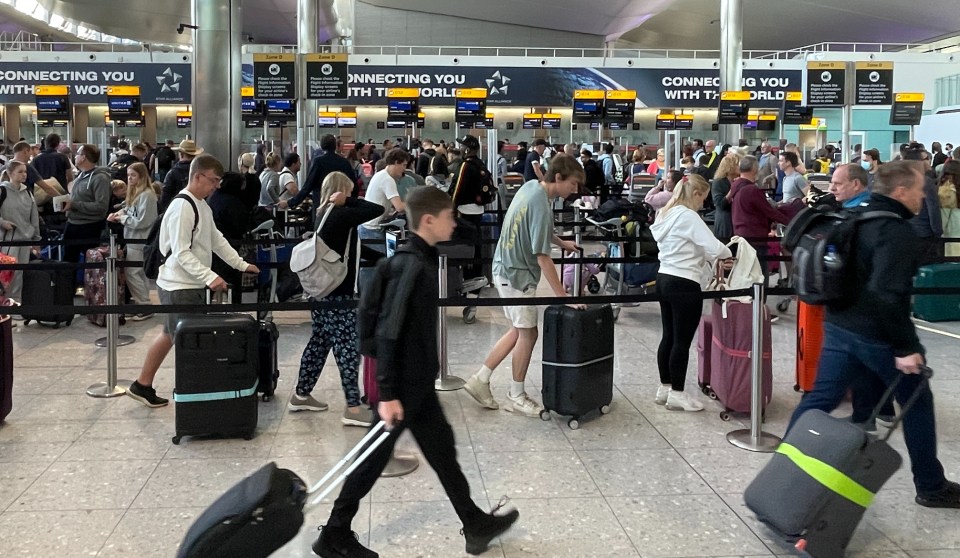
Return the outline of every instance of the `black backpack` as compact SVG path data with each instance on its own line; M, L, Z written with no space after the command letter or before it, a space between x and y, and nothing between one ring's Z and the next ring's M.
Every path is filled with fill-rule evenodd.
M150 279L156 280L159 274L159 270L169 256L162 253L159 244L160 231L163 219L163 214L161 214L152 225L147 237L143 253L143 269L146 276ZM193 227L191 231L191 247L192 249L193 236L198 227L199 221L199 213L195 203L192 198L185 194L178 194L174 199L180 198L187 200L194 212L195 219Z
M652 214L650 205L640 202L632 202L626 199L618 198L606 201L598 207L595 214L598 220L605 221L614 218L620 218L626 221L634 221L644 223L648 223Z
M888 211L852 211L848 210L826 211L815 208L805 208L790 222L782 241L782 246L792 253L793 267L791 278L798 297L802 302L813 305L837 304L851 301L855 293L856 254L857 228L863 222L881 218L901 219L901 215Z
M135 156L128 154L124 154L117 157L114 162L110 164L108 168L113 180L120 180L126 183L127 181L127 170L130 165L141 161Z
M419 257L408 246L400 245L393 256L389 258L382 258L376 265L374 275L372 279L361 292L357 319L359 344L361 354L372 358L377 358L377 344L376 340L379 321L383 310L383 303L386 296L388 283L394 269L393 264L395 259L399 257L413 257L419 266Z
M170 169L176 161L176 155L173 150L173 149L165 145L158 148L155 152L154 156L158 169Z

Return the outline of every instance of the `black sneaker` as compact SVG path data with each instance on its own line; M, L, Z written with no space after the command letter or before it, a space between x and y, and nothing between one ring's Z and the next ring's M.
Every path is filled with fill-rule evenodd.
M126 391L127 395L147 406L153 408L165 406L169 403L168 399L158 397L153 387L144 386L136 381L133 381L130 386Z
M379 558L379 554L367 548L360 544L356 533L346 529L332 527L320 526L321 533L312 546L313 553L322 558Z
M466 552L472 555L478 555L484 553L488 548L491 541L505 532L515 523L519 516L518 510L514 509L504 515L494 515L494 513L502 507L505 502L501 501L490 514L484 514L481 519L469 527L464 527L460 532L465 535L466 545Z
M922 506L932 508L960 508L960 484L952 481L947 481L945 486L939 491L930 493L918 494L915 499L916 503Z

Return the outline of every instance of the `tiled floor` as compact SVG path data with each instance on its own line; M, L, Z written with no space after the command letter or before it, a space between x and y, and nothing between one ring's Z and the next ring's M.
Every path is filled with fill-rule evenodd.
M312 481L318 479L364 432L338 423L343 404L337 373L330 358L317 392L332 408L326 413L289 414L285 409L310 327L304 313L279 317L282 377L277 399L260 405L259 434L252 440L188 440L172 445L174 406L150 410L127 398L100 400L85 396L85 387L106 377L106 353L92 344L104 332L81 320L61 330L20 326L15 333L16 355L15 410L0 429L0 555L15 557L171 557L193 519L229 486L271 459ZM655 304L624 310L617 326L616 388L611 413L570 430L562 417L547 422L481 409L463 392L443 393L441 399L456 433L460 462L479 502L486 508L507 495L521 512L519 523L484 555L507 557L663 557L794 556L796 552L759 524L741 502L744 487L770 456L735 449L724 438L728 431L746 426L746 420L721 421L714 401L701 413L674 413L652 403L657 381L653 354L659 338L659 315ZM361 540L389 558L464 556L459 524L432 471L424 463L413 475L381 480L363 504L355 526ZM960 510L928 510L914 504L910 475L903 469L883 490L856 535L851 556L878 558L952 558L960 555ZM950 477L960 478L960 373L956 338L923 332L936 373L935 384L941 457ZM466 378L506 326L499 309L481 308L477 324L464 326L456 309L449 312L450 363L453 373ZM793 389L794 326L792 312L774 326L775 387L766 430L781 435L799 396ZM135 378L147 343L159 330L158 319L123 326L138 342L119 349L120 378ZM329 511L329 503L308 511L306 524L297 538L275 555L283 557L310 556L310 544ZM157 378L159 393L169 395L173 380L172 355ZM508 382L508 362L493 377L495 395L502 397ZM528 381L540 385L538 346ZM696 386L696 357L692 350L689 385ZM958 323L934 327L960 333ZM902 449L902 438L896 433L893 444ZM403 448L417 451L411 440Z

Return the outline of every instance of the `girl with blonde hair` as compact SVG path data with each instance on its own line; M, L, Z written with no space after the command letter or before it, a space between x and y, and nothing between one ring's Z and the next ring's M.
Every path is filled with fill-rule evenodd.
M701 292L706 283L707 276L705 270L718 260L732 257L730 250L714 236L697 212L710 192L710 186L700 175L688 175L675 187L673 197L659 213L650 229L659 247L660 268L657 278L657 289L662 297L660 301L662 328L662 336L657 355L657 362L661 383L657 390L655 401L671 410L686 411L700 411L704 406L693 396L684 391L690 346L698 326L702 309Z
M127 169L127 186L125 200L121 209L107 216L108 221L121 223L124 227L124 239L129 240L146 239L150 230L158 217L157 204L158 198L146 165L142 163L133 163ZM149 284L142 267L129 267L125 269L126 284L134 304L146 305L151 304L149 293ZM143 261L144 243L129 243L126 247L126 258L132 261ZM138 321L152 317L153 313L139 313L129 317L133 320Z
M715 207L714 228L714 234L722 242L727 243L733 235L732 210L731 203L726 197L730 190L733 182L740 176L739 166L740 156L736 153L729 153L720 162L711 185L711 196Z

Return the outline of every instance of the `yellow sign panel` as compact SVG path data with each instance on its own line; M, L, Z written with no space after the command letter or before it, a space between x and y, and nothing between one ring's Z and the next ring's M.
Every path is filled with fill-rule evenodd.
M244 97L253 97L254 95L254 88L251 86L243 86L245 87L241 87L241 96Z
M339 118L356 118L358 113L354 112L340 112L335 115Z
M793 102L798 102L802 101L802 92L786 92L786 100Z
M542 114L538 113L525 113L527 114L523 114L523 118L528 119L536 119L541 118L544 116Z
M176 114L177 117L192 117L192 111L178 111Z
M420 94L419 88L389 88L387 92L388 98L418 98Z
M778 118L777 117L776 115L766 114L765 115L761 115L759 116L759 120L764 121L774 121Z
M751 97L750 91L723 91L721 94L721 101L749 101Z
M675 120L676 116L672 114L660 114L656 116L657 120Z
M294 62L296 59L296 55L291 53L254 53L253 58L254 62Z
M604 99L604 90L574 90L574 99Z
M493 119L494 117L494 113L489 113L489 112L485 114L485 118L489 119Z
M348 54L320 53L309 53L304 55L305 61L308 62L348 62Z
M562 115L557 113L545 113L541 116L545 119L558 119L562 118Z
M864 62L855 62L855 70L892 70L894 66L893 62L887 62L868 61Z
M422 119L425 118L425 113L421 112L418 112L418 118Z
M69 94L69 89L67 85L37 85L35 88L35 94L38 95L60 96Z
M807 70L844 70L847 66L847 62L828 62L817 61L813 62L807 62Z
M760 113L756 111L752 111L748 112L748 119L751 120L757 120L759 116Z
M826 121L820 118L812 118L808 125L800 125L799 128L801 130L813 130L821 128L821 125L825 127Z
M457 98L468 99L485 99L487 96L487 90L484 88L458 88L454 91Z
M895 102L923 102L925 97L924 93L897 93L895 96Z
M676 119L686 119L693 120L694 116L693 114L680 114L675 116Z
M331 118L335 117L339 114L335 112L331 112L319 111L318 114L319 117L324 117Z
M606 93L606 99L617 100L627 100L636 99L637 94L635 90L607 90Z
M107 96L112 95L129 96L140 95L140 86L107 86Z

